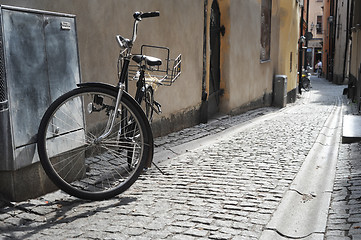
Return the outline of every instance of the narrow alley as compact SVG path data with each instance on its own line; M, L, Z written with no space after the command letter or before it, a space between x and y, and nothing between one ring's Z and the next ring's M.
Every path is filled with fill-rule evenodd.
M325 80L312 77L312 90L299 96L296 102L282 109L264 108L236 116L224 116L214 120L155 140L156 148L155 161L163 173L154 168L146 172L129 190L115 198L106 201L92 202L77 199L58 191L33 200L18 203L0 202L0 239L210 239L290 239L296 237L302 239L361 239L360 184L361 186L359 157L361 152L360 143L348 144L341 144L342 115L349 111L349 105L342 93L344 86L334 85ZM322 197L319 210L324 208L328 211L317 214L317 222L311 227L304 223L298 223L299 229L292 229L292 219L276 220L277 216L286 216L295 209L284 209L293 206L284 202L291 190L301 186L297 182L311 182L315 176L308 176L306 171L302 171L311 153L316 163L323 152L317 152L317 143L334 152L335 160L331 163L332 154L327 155L319 166L309 165L314 169L326 167L327 188L322 193L317 189L301 194L301 199L297 205L307 204ZM290 225L289 229L278 225L280 221ZM305 214L313 217L315 212L310 209Z

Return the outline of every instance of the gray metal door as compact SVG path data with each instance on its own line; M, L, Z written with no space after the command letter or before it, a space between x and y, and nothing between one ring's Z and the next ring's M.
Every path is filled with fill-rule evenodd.
M35 138L41 117L47 107L50 103L48 75L47 69L43 22L43 16L40 14L32 14L4 9L2 13L4 25L4 42L7 46L5 48L6 76L8 83L11 121L13 129L13 137L15 147L25 146L36 142Z
M75 87L75 83L80 83L80 73L78 56L75 18L64 17L60 16L45 15L44 18L45 39L47 56L49 82L51 102L52 102L61 95L69 91Z

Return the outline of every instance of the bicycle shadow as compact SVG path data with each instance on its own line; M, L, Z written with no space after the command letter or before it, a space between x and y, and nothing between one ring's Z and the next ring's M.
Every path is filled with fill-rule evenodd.
M68 224L82 218L86 218L113 208L125 206L137 200L135 197L121 197L108 200L100 201L92 201L77 199L58 200L51 202L44 201L41 205L41 203L35 205L28 202L19 205L13 204L4 204L8 206L0 208L0 215L5 214L11 215L14 222L8 224L0 223L0 233L4 239L28 239L33 235L57 225ZM19 220L16 224L14 220Z

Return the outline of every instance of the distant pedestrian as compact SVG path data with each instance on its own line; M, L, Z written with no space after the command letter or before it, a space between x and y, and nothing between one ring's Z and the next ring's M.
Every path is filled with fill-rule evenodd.
M321 77L322 73L322 63L319 59L317 63L315 66L315 68L318 74L318 77Z

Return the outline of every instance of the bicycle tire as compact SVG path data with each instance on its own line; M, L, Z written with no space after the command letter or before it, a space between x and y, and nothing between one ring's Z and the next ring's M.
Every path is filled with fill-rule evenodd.
M117 95L117 91L107 88L102 88L92 86L77 88L61 96L50 105L43 117L40 124L38 134L38 151L40 160L45 172L55 185L70 195L83 199L92 200L102 200L111 198L127 190L137 179L142 171L151 151L152 137L149 131L150 126L138 104L128 95L124 93L117 111L114 111L114 105ZM101 140L96 139L104 133L106 128L113 116L112 112L117 114L113 129L110 135ZM133 167L128 167L129 151L132 151L133 161Z

